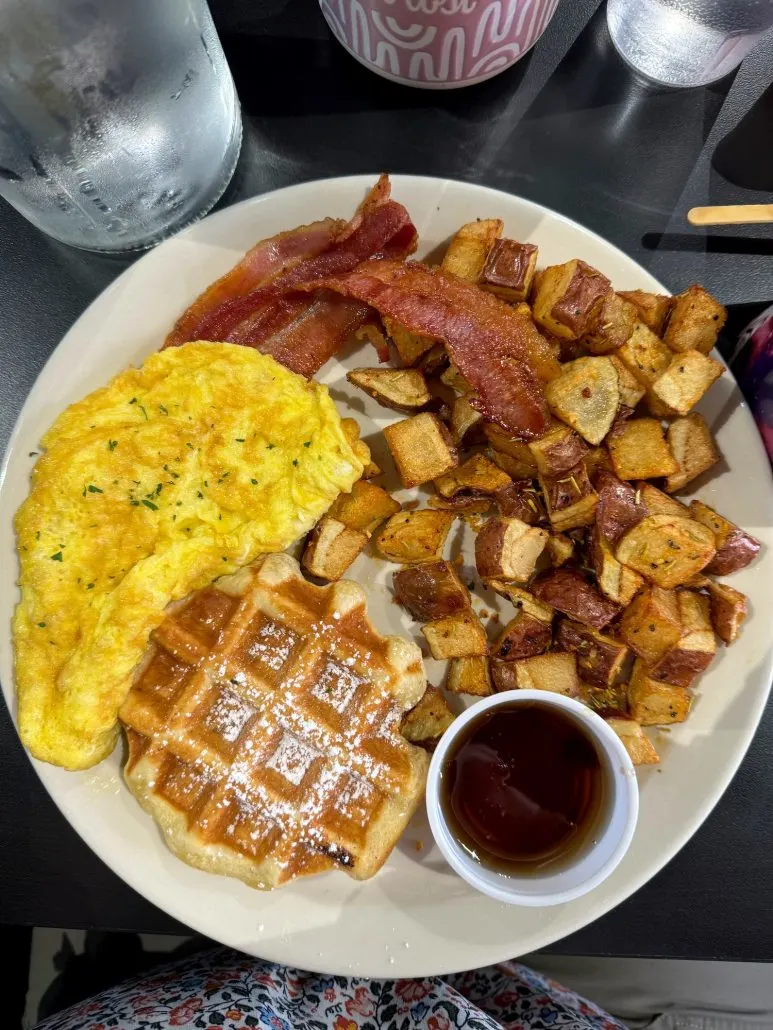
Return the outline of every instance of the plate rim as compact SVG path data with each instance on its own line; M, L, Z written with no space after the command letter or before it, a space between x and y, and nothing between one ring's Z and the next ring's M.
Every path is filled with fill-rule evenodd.
M720 801L739 768L756 733L773 686L773 650L767 651L764 664L767 688L758 692L756 703L747 710L754 716L740 735L732 759L726 762L717 785L683 824L675 845L636 875L630 875L621 886L597 902L590 917L579 912L556 929L555 922L548 923L536 943L530 942L529 949L544 948L574 933L610 912L657 875L692 838ZM8 468L27 415L36 398L36 392L50 364L81 322L93 308L122 287L142 262L150 260L167 245L198 234L202 225L210 225L216 220L226 222L237 213L306 187L331 185L350 188L354 198L359 190L362 194L378 177L378 173L360 173L302 181L250 197L214 212L139 257L92 300L68 328L40 370L18 414L0 465L0 495L2 499ZM163 895L161 890L135 881L99 848L98 835L91 826L77 827L69 817L67 800L48 787L44 775L47 766L33 758L19 740L19 744L47 793L77 835L116 876L152 904L198 933L211 937L213 928L206 920L198 921L195 912L181 911L174 896ZM389 173L394 195L399 196L400 187L419 181L445 187L450 185L515 201L555 222L560 222L592 238L609 251L634 264L639 272L651 282L653 290L671 293L650 271L612 242L576 220L535 201L504 190L462 180L438 176ZM356 975L378 977L443 975L456 969L431 956L421 955L422 965L406 973L407 962L395 967L385 963L375 971L356 969ZM259 940L249 953L276 962L294 965L292 941L285 945L281 939ZM321 966L306 952L302 968L332 975L352 975L352 967L330 954ZM499 962L514 956L502 953L502 946L476 943L476 962L480 965ZM2 688L3 698L18 738L14 681ZM764 455L764 447L755 426L756 449ZM7 647L5 633L0 630L0 651ZM745 400L741 403L752 426L753 418ZM8 585L5 577L0 577L0 592ZM320 205L324 204L324 190L320 190ZM728 374L738 388L731 369Z

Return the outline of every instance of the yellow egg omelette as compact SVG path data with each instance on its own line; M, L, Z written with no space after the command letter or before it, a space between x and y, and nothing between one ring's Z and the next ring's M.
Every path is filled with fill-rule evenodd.
M87 768L107 756L117 740L117 713L150 637L169 603L268 552L283 550L313 526L341 491L348 491L364 470L326 388L293 373L253 349L225 343L195 342L156 353L139 369L129 369L64 412L41 441L44 452L33 469L31 491L16 515L22 597L13 619L19 725L23 742L37 758L71 769Z

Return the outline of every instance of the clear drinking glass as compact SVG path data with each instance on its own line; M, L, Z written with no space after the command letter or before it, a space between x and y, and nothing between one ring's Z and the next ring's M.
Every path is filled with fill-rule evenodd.
M41 230L63 242L91 250L116 251L145 248L205 214L220 198L233 173L241 142L241 116L234 84L205 0L0 0L0 194Z
M705 85L732 71L773 24L773 0L608 0L607 19L612 40L623 58L644 75L663 84L681 87Z

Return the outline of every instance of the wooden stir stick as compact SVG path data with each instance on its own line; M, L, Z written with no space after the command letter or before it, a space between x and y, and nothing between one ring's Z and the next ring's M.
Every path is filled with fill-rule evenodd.
M753 204L749 205L737 205L694 207L688 211L687 218L691 225L699 226L743 224L773 222L773 204Z

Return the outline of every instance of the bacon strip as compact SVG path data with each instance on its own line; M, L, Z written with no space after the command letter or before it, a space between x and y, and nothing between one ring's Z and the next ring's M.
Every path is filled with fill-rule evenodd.
M208 287L180 317L164 343L165 347L203 338L199 328L208 314L230 299L243 296L275 275L300 262L321 253L346 227L344 220L327 218L320 221L285 232L257 243L234 268Z
M529 321L501 301L475 287L416 262L407 263L381 260L368 262L345 275L318 281L306 288L315 289L322 286L368 304L382 315L395 319L411 331L442 340L454 362L477 395L471 402L485 417L522 438L532 438L545 434L549 418L540 376L548 380L554 373L555 360Z
M294 287L302 282L307 292L315 281L346 273L373 256L400 258L415 250L418 235L405 208L391 199L389 178L383 174L348 223L338 223L321 247L322 233L316 232L310 252L270 262L260 259L265 247L281 242L287 252L289 233L257 245L237 267L202 294L178 322L163 346L177 345L191 339L233 342L250 346L271 354L293 371L312 376L368 318L368 307L357 301L348 301L328 291L318 293L311 302L306 293L298 293ZM254 278L261 270L268 273L261 279ZM328 225L332 220L299 231Z
M304 302L302 308L294 319L264 341L259 349L292 371L310 378L339 350L343 342L362 326L369 314L369 309L366 305L348 300L337 294L320 291L309 305L308 295L301 295Z

